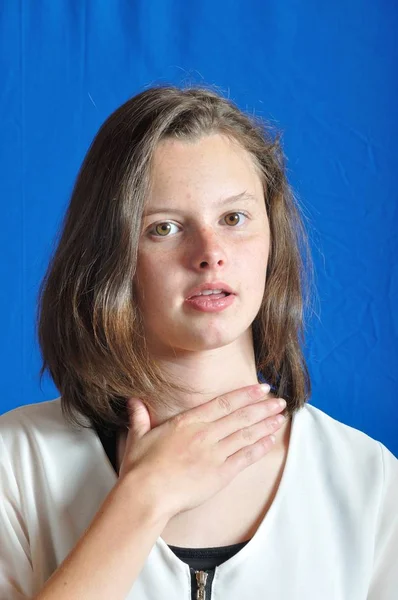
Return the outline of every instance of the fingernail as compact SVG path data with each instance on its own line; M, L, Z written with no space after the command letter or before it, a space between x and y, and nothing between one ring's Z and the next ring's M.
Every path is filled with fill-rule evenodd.
M269 384L263 383L264 384L260 384L260 388L263 393L267 394L270 390L271 389Z
M280 398L278 402L280 407L285 408L287 404L286 400L285 400L282 398Z
M276 424L277 423L279 425L283 423L287 420L285 416L281 414L280 414L275 417Z

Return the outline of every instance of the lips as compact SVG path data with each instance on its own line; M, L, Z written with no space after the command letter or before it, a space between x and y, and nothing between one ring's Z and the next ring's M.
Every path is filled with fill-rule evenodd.
M221 290L228 295L235 294L234 290L230 286L224 282L220 281L215 281L217 282L212 282L204 283L192 289L187 295L186 300L188 300L195 296L200 295L202 291L209 290Z

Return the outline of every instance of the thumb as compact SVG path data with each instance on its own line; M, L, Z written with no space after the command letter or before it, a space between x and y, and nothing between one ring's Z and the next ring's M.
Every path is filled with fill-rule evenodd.
M144 403L140 399L136 398L129 398L127 404L129 416L129 427L130 431L134 436L136 438L140 438L144 436L151 428L150 416L146 407Z

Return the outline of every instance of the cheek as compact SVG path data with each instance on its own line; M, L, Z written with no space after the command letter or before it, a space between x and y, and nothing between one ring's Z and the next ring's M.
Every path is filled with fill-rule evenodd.
M263 272L265 276L267 267L269 252L269 247L268 240L258 240L257 242L252 244L249 251L245 253L242 253L242 264L247 268L254 274L255 274L260 278Z
M153 255L150 255L143 252L139 252L138 256L137 265L137 279L142 287L147 287L154 284L154 275L155 275L162 270L158 267L160 266L162 261L160 256L155 258Z
M166 260L159 253L159 257L140 255L138 260L135 281L135 286L138 302L143 302L142 306L143 310L148 309L149 306L153 307L160 306L170 294L170 290L173 286L172 279L172 271Z

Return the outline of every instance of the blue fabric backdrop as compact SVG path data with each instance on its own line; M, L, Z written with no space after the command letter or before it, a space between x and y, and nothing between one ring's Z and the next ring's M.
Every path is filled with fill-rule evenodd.
M308 327L306 352L313 383L312 403L342 421L360 429L384 443L398 456L398 425L397 388L398 376L397 155L397 47L398 11L395 0L351 0L347 2L237 0L233 2L168 0L105 1L1 0L0 9L1 142L0 146L1 250L1 413L21 404L39 402L60 395L48 378L40 390L38 375L40 360L34 322L37 291L78 169L89 144L103 120L126 99L152 83L214 83L242 107L269 119L284 132L284 146L288 159L289 177L308 216L319 291L317 313Z

